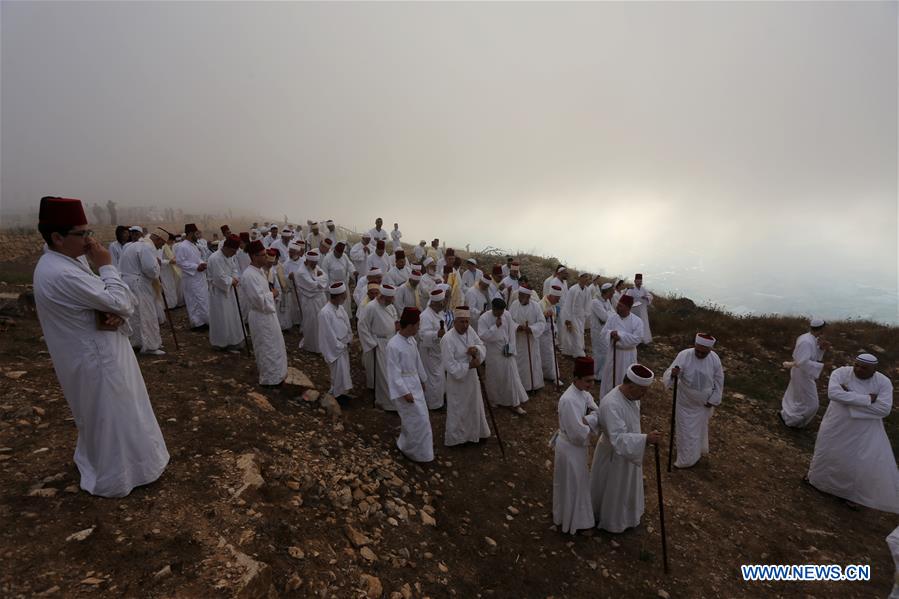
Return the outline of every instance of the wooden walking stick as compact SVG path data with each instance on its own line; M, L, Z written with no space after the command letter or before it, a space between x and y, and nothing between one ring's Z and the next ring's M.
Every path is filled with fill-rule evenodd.
M161 278L159 280L161 294L165 310L164 310L168 321L175 345L176 351L180 351L180 348L175 331L175 330L169 307L167 301L164 287Z
M251 354L248 340L245 326L244 321L242 316L242 312L240 304L239 297L236 287L232 287L236 302L240 320L243 335L245 343L245 347L248 358Z
M554 326L554 319L552 316L548 318L550 324L551 334L551 342L553 361L554 367L555 379L554 383L557 391L560 387L560 374L556 351L556 347L555 342L556 338Z
M373 400L373 405L377 407L377 376L378 370L377 357L377 353L378 345L376 344L372 351L373 351L373 394L372 392Z
M613 356L612 357L613 361L612 382L613 389L617 384L616 380L617 376L617 339L612 337L611 342Z
M527 345L528 355L528 362L530 373L531 389L535 388L533 369L531 348L530 341L530 331L528 325L528 321L525 321L525 326L526 328L525 333Z
M293 285L296 298L296 302L298 307L298 314L302 315L302 310L300 301L299 296L299 291L296 283L296 279L294 277L293 281ZM290 273L295 275L296 277L295 273ZM302 335L302 330L301 333Z
M665 529L664 508L661 474L659 451L658 444L654 444L654 448L656 472L658 497L660 524L662 543L663 560L664 566L664 572L667 574L669 570L668 561L666 527Z
M484 377L481 372L481 368L476 368L477 373L482 393L482 397L490 417L498 442L503 460L505 457L504 444L503 444L493 410L487 397L486 388L484 382Z
M675 426L676 414L676 406L679 376L674 374L673 389L673 396L670 426L669 452L667 466L667 472L672 472L672 459L674 447Z

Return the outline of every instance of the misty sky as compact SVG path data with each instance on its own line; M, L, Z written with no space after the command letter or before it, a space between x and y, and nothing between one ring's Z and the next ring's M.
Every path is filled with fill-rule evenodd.
M840 303L864 300L864 284L886 293L885 318L895 318L897 278L897 4L868 2L514 3L2 3L1 209L5 215L33 205L47 193L106 203L228 209L298 220L330 218L361 229L378 216L400 223L407 242L438 236L452 245L492 246L561 256L574 265L611 274L642 270L673 288L720 299L739 288L733 306L754 289L776 297L834 295Z

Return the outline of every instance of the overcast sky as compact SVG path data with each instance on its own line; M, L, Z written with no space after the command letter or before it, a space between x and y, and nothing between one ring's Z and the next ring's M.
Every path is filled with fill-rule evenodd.
M584 268L616 272L698 269L709 277L799 286L810 277L826 286L859 278L894 293L897 285L897 3L891 2L489 3L88 3L2 2L2 16L2 207L4 213L21 209L49 192L92 201L205 209L228 208L299 220L332 218L350 226L369 226L376 216L400 223L407 242L437 236L453 245L494 246L558 255Z

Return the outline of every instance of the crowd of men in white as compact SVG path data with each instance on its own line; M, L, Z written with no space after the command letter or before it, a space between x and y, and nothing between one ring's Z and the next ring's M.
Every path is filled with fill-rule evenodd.
M479 442L490 436L483 399L523 415L528 397L547 383L561 385L557 352L574 360L574 379L558 400L559 428L551 441L554 448L553 518L564 533L595 527L617 533L638 525L644 509L642 465L646 445L660 443L661 432L640 432L640 401L657 377L637 360L639 347L652 342L648 309L653 299L637 273L633 287L599 281L582 272L570 286L568 270L562 265L539 286L530 282L512 258L483 271L472 256L464 260L451 249L421 241L407 257L398 225L388 232L380 220L351 247L332 221L282 228L267 224L236 235L225 225L217 248L210 247L194 224L185 225L183 238L162 230L148 233L140 227L120 228L108 251L91 238L80 201L47 197L41 201L39 229L48 245L33 275L37 310L56 372L79 429L75 460L82 475L81 488L100 496L123 496L160 476L169 458L133 352L163 354L160 330L167 308L185 305L192 330L208 332L212 347L238 353L250 338L262 386L279 386L288 374L284 331L300 327L300 350L322 356L331 373L331 393L341 401L351 399L349 348L358 334L369 389L378 407L402 417L397 447L409 460L433 461L434 451L429 411L446 407L445 446ZM829 405L822 420L807 483L856 504L899 514L899 471L882 423L892 407L892 383L877 369L877 358L867 353L830 374ZM712 335L698 333L693 346L680 352L661 378L666 387L679 383L676 413L677 468L690 468L709 452L708 421L722 400L724 374ZM823 370L825 322L816 319L796 343L781 418L788 427L806 427L819 411L815 380ZM598 438L590 471L586 462L591 439ZM585 331L590 330L592 357L585 354ZM599 382L599 404L589 392L595 380Z

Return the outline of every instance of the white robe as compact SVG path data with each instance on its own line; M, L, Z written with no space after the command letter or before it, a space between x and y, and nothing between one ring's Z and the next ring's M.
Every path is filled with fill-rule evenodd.
M503 311L501 326L497 327L496 318L491 311L482 315L478 324L478 334L485 344L486 348L485 385L488 399L492 404L513 407L519 406L529 400L519 375L515 356L517 352L515 330L517 326L508 311ZM504 348L508 350L508 355L504 355Z
M414 262L420 265L427 253L426 248L420 245L418 245L413 248Z
M402 249L401 239L403 235L399 229L394 229L390 231L390 236L392 244L392 253L399 249Z
M490 430L486 418L479 378L477 370L470 367L471 356L467 353L469 347L477 347L478 359L482 364L486 356L486 348L470 325L464 336L460 335L453 327L441 340L440 345L442 366L446 373L446 396L447 408L444 444L450 446L477 441L490 436Z
M637 347L642 341L642 321L631 312L624 320L616 313L612 313L609 317L601 332L602 342L608 346L607 356L601 380L600 396L603 397L623 381L627 368L638 361ZM613 353L610 333L614 330L618 332L619 337ZM616 373L612 372L614 366Z
M640 422L640 401L629 401L617 387L599 401L599 421L602 431L594 453L591 475L591 496L594 514L599 528L615 533L637 526L644 511L644 492L642 474L642 462L646 444L646 435L641 433Z
M568 282L559 279L556 275L551 275L545 279L543 285L543 297L546 297L550 292L553 285L559 286L562 290L562 296L560 299L559 304L561 304L568 289Z
M240 345L244 342L244 334L237 305L236 290L232 285L233 278L239 278L236 256L228 258L219 250L210 255L207 274L210 285L210 308L209 339L212 346L218 348L225 348Z
M530 298L526 305L520 303L518 299L514 300L509 309L509 313L517 325L527 324L530 335L516 329L516 346L519 350L516 356L517 369L523 386L526 391L541 389L544 385L540 347L540 338L546 333L547 325L540 306L537 302Z
M419 462L431 462L434 458L433 435L422 384L428 384L427 374L421 360L414 337L405 337L398 333L392 337L387 346L387 366L390 395L401 418L401 431L397 441L397 448L411 460ZM415 400L410 404L402 397L410 393Z
M384 305L379 301L371 301L358 311L357 320L357 329L363 352L363 362L366 373L366 388L375 390L375 404L382 409L389 411L395 411L395 407L389 395L389 387L387 382L386 359L386 345L396 332L397 313L394 305Z
M206 273L198 271L198 267L204 262L200 248L189 240L185 239L175 245L175 259L182 272L182 290L191 327L198 327L209 323L209 299L208 284Z
M296 323L294 319L294 315L297 310L297 299L294 286L288 277L283 265L279 263L271 266L268 270L267 277L270 282L278 292L278 296L276 300L277 315L282 331L289 332Z
M849 365L833 370L828 385L828 395L830 402L820 425L808 477L811 484L822 491L874 509L899 514L899 470L888 438L883 425L883 419L891 414L893 398L893 385L886 376L878 372L868 379L858 379ZM876 401L871 403L870 394L876 394ZM845 391L841 385L846 385L850 391Z
M572 383L560 398L558 405L559 433L554 438L554 458L552 508L554 524L560 527L561 531L575 534L578 530L594 528L595 523L590 492L590 475L587 465L587 453L589 449L589 433L598 429L598 408L589 392L578 390Z
M720 359L716 352L712 351L704 358L698 358L693 347L681 351L663 375L663 380L667 388L673 388L672 369L677 365L681 369L678 382L678 392L675 416L676 467L687 468L697 463L701 457L709 454L708 423L714 412L714 407L721 404L724 382L724 374Z
M384 282L395 287L399 287L403 285L408 281L411 274L411 267L407 264L401 269L394 264L386 274L384 278Z
M893 559L895 571L894 578L894 585L888 599L899 599L899 526L890 533L886 539L889 548Z
M799 336L796 341L792 356L794 364L790 371L790 381L782 399L782 405L781 416L787 426L802 428L808 425L816 416L819 406L818 390L815 382L820 375L824 365L821 361L825 351L819 347L817 338L809 332Z
M349 356L349 346L353 338L353 334L348 315L345 310L329 301L321 310L318 315L318 339L321 352L330 370L331 384L329 392L335 397L347 394L353 387L351 376Z
M374 252L375 249L372 243L365 245L360 241L353 245L350 251L350 258L356 270L361 277L367 274L366 266L367 262L367 257Z
M102 266L97 277L80 262L54 251L46 251L39 260L33 276L36 309L53 366L78 430L74 459L81 476L80 487L91 494L109 497L124 497L135 487L153 482L161 475L170 459L149 399L142 375L125 330L109 331L97 329L97 311L112 313L126 320L133 312L135 299L114 266Z
M479 283L465 291L465 303L469 308L471 312L470 322L470 326L478 331L478 322L481 314L490 311L490 299L487 295L487 291L481 291Z
M119 262L120 257L124 248L125 247L116 240L109 244L108 249L112 259L112 264L117 267Z
M238 268L238 272L242 274L247 267L251 264L251 258L243 249L239 249L236 254L235 258L237 262Z
M327 279L328 285L339 282L343 282L349 291L352 275L357 271L352 262L344 251L339 258L333 250L320 260L320 267ZM351 310L351 301L348 300L344 302L343 307L347 313L348 317L352 315Z
M172 264L173 259L176 263L173 246L166 244L160 249L161 260L162 264L160 274L160 278L168 307L170 310L184 304L181 280L182 276L180 268L176 264Z
M302 328L303 336L298 348L314 353L320 353L318 334L319 313L324 305L328 303L327 294L327 277L317 266L311 271L308 264L304 264L295 275L294 281L299 289L302 312Z
M369 230L369 234L373 242L377 242L378 240L387 241L388 239L388 232L384 229L373 228Z
M545 296L540 302L540 306L543 313L550 311L552 316L544 318L546 323L544 332L540 337L539 341L541 357L542 375L545 380L556 382L557 378L556 374L557 370L555 348L557 340L552 334L558 335L558 321L557 316L559 311L559 307L558 303L553 306L549 302Z
M394 305L398 315L401 315L405 307L414 307L420 310L422 305L420 301L417 283L413 288L412 281L407 281L406 283L398 287L394 301Z
M421 313L419 330L417 338L421 360L427 374L428 383L425 392L427 407L432 410L439 409L444 405L445 375L442 360L439 333L441 323L444 323L444 312L436 312L429 306Z
M642 343L648 344L652 343L652 337L648 313L648 308L651 304L653 300L653 295L642 286L638 288L635 287L627 290L626 294L634 297L635 303L640 301L641 305L633 307L633 313L643 321L643 334Z
M281 383L287 376L287 359L285 343L277 315L276 301L270 288L266 274L260 269L251 265L244 272L241 278L240 285L242 308L248 311L247 319L252 339L253 350L259 375L259 385L273 385Z
M129 320L132 330L131 341L132 347L139 347L145 351L161 349L162 343L156 307L157 294L153 284L158 284L160 267L155 247L146 243L135 242L127 244L121 254L119 261L119 269L122 274L122 278L129 287L137 300L134 313Z
M610 315L614 313L611 303L607 300L595 298L591 300L590 309L592 356L594 360L594 378L601 381L609 348L602 335L602 330Z
M386 275L390 269L390 264L388 260L388 255L385 253L379 256L375 251L374 253L369 254L366 261L365 273L367 274L372 268L377 268L381 270L382 276Z
M590 294L587 288L574 284L565 294L561 302L561 308L560 347L562 354L574 357L585 357L585 323L590 311ZM566 321L571 321L571 331L565 325Z
M285 275L288 280L288 284L293 291L289 308L290 312L290 322L294 325L298 325L302 326L303 321L300 300L301 295L297 283L299 275L297 274L304 266L304 259L301 257L295 260L289 259L283 265ZM293 279L289 278L291 274L295 275Z

